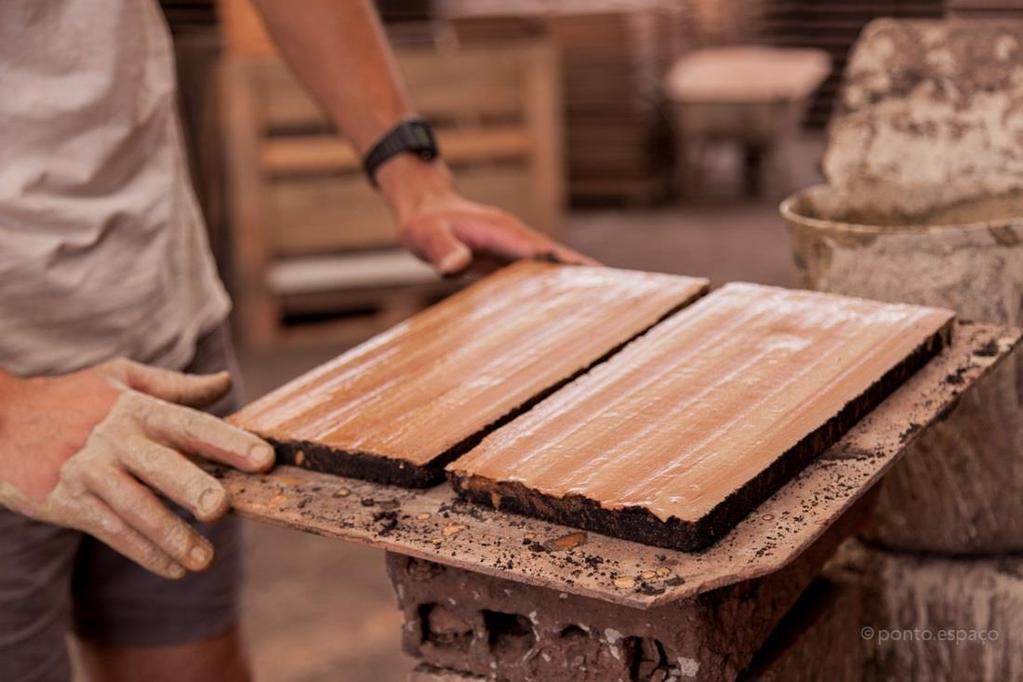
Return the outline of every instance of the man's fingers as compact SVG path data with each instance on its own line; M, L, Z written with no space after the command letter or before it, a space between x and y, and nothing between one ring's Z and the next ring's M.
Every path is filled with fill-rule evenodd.
M417 256L431 264L443 275L450 275L458 273L466 269L472 261L472 251L455 237L445 221L438 218L428 218L408 226L406 240L408 246Z
M512 215L496 210L484 216L473 216L467 219L455 221L455 234L476 252L487 252L508 260L524 258L547 258L562 263L582 265L599 265L598 262L552 240L548 237L528 227Z
M550 253L554 260L561 263L576 265L597 266L602 265L599 261L560 244L555 244L553 249Z
M203 521L213 521L223 516L228 510L229 502L226 492L220 482L174 449L143 438L137 438L123 444L119 459L129 472L190 511L195 517Z
M78 498L79 512L75 527L92 535L126 557L134 561L144 568L165 578L176 579L183 577L186 572L184 568L154 544L130 527L103 501L91 493L85 493Z
M209 542L183 520L172 512L148 489L122 470L111 467L90 468L86 474L88 488L103 501L129 525L169 556L177 563L193 571L200 571L208 567L213 557L213 549Z
M113 376L119 379L130 388L166 401L196 407L202 407L211 404L223 396L230 389L231 381L230 376L226 371L208 375L190 375L145 365L130 360L118 359L106 364L104 368Z
M232 466L245 471L254 472L264 471L271 467L274 461L274 452L272 447L257 436L233 426L214 416L181 406L159 403L149 403L143 409L143 427L148 435L180 451Z
M556 242L525 225L511 214L496 209L478 208L474 210L451 211L424 217L406 226L403 238L405 245L416 255L432 264L442 275L460 274L473 264L474 256L488 254L504 262L527 258L540 258L568 264L587 265L600 265L596 261Z
M490 253L508 260L534 257L553 250L554 243L542 235L527 228L512 217L495 211L492 215L488 214L484 216L474 215L455 221L454 226L455 232L473 251Z

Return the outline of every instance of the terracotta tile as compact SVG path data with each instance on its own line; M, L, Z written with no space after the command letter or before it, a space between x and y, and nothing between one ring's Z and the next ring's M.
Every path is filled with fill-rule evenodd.
M482 502L614 535L689 550L709 545L835 440L941 347L953 316L950 311L869 301L826 294L738 283L727 285L665 321L610 360L564 388L526 414L488 436L479 446L449 466L462 493Z

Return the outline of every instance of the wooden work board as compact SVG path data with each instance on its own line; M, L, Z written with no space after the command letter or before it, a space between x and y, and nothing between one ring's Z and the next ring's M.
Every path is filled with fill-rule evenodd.
M425 559L518 582L596 598L634 608L648 608L775 572L802 553L867 492L927 427L952 411L962 394L1020 344L1020 329L958 322L949 345L825 453L737 525L724 539L701 553L687 553L643 545L477 506L458 499L448 483L426 490L412 490L282 466L263 476L222 469L216 471L228 490L236 512L253 519Z

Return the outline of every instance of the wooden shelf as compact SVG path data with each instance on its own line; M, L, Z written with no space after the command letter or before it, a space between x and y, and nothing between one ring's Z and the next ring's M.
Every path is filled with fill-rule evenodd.
M370 307L410 313L450 286L438 287L435 282L409 282L405 274L388 267L371 253L399 247L391 211L363 175L361 161L350 144L335 134L325 114L277 56L248 0L222 0L220 7L229 49L221 65L221 97L227 162L229 219L233 240L233 291L239 323L239 341L265 347L295 334L282 323L293 313L328 313L334 304L338 313ZM442 152L464 196L514 213L533 227L557 237L562 229L565 187L561 122L561 82L557 51L544 36L516 36L463 45L432 25L405 25L391 36L396 59L417 109L434 125ZM347 288L335 277L320 281L321 291L310 290L316 279L303 278L303 292L289 291L295 258L335 258L343 253L348 267L360 273L378 271L369 285ZM379 325L362 325L367 333L380 331L384 322L395 322L396 313L378 317Z

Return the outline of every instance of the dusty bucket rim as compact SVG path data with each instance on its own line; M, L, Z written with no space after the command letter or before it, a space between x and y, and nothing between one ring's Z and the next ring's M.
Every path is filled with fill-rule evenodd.
M876 225L812 217L795 211L795 205L806 197L834 189L826 184L817 184L797 191L783 199L779 205L779 214L790 224L797 224L823 231L835 231L866 234L890 234L908 232L921 232L955 230L965 231L984 230L994 227L1000 227L1008 224L1023 223L1023 214L1017 217L977 221L966 223L942 223L934 224L912 223L904 225Z

